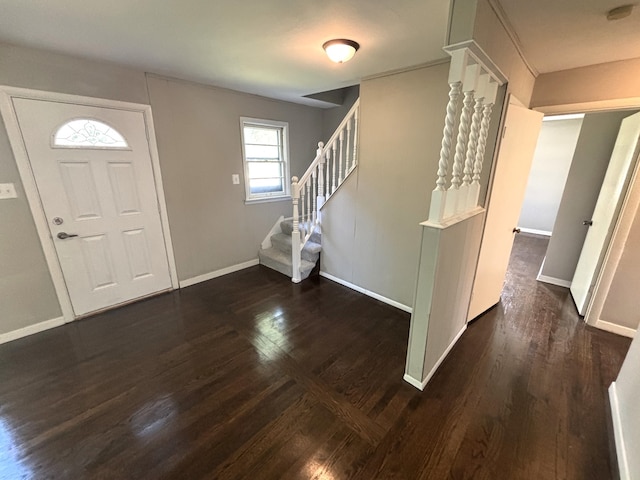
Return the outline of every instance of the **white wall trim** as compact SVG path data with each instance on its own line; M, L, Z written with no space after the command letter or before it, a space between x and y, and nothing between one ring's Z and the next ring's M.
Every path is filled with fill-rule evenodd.
M409 375L405 373L403 379L408 383L422 391L426 386L435 373L460 338L467 328L467 324L465 324L445 350L434 366L431 370L427 375L424 380L420 381Z
M631 480L629 470L627 459L621 420L617 392L616 383L614 380L608 389L611 409L611 412L614 434L620 480Z
M569 288L570 288L572 282L554 277L539 274L536 278L538 281L562 287Z
M24 337L31 335L53 328L66 324L65 319L63 316L48 320L31 325L25 327L1 334L0 335L0 344L6 343Z
M21 98L50 101L139 112L143 114L148 135L151 160L162 226L172 288L178 288L178 279L169 227L167 211L161 175L151 107L147 105L90 97L65 94L0 85L0 112L4 120L10 143L32 215L65 322L70 322L76 318L50 233L29 159L22 137L17 116L13 106L12 98Z
M320 270L319 275L332 281L373 298L382 302L409 313L413 313L413 308L396 301L388 298L339 278Z
M630 338L634 338L637 330L609 322L599 319L598 319L593 326L599 329Z
M552 232L550 231L534 229L523 227L519 227L522 233L527 233L546 236L552 236Z
M179 282L180 288L183 288L212 279L228 274L248 268L259 264L259 260L260 259L256 258L245 262L227 267L211 272L187 279Z

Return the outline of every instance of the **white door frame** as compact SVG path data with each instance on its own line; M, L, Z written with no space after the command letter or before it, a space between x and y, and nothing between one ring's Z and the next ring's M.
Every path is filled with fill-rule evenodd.
M43 91L0 85L0 111L2 115L29 206L32 213L36 228L62 312L65 323L71 322L76 318L48 225L19 125L12 99L17 98L51 101L86 106L108 108L142 113L144 117L155 185L172 288L179 288L176 266L169 225L152 114L151 105L131 103L105 99Z

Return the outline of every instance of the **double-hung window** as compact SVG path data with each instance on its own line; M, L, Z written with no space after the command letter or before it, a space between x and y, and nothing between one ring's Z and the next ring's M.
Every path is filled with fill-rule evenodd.
M275 121L241 117L241 125L246 196L247 202L275 199L289 196L288 133L288 123Z

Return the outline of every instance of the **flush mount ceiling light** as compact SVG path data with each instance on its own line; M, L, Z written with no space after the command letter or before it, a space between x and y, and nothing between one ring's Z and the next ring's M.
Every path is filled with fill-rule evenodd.
M331 61L338 63L343 63L351 59L359 48L360 47L358 43L354 41L346 39L335 39L327 41L323 44L323 48Z
M628 5L625 5L614 8L610 10L607 14L607 19L611 21L614 20L618 20L627 17L631 14L634 7L633 3Z

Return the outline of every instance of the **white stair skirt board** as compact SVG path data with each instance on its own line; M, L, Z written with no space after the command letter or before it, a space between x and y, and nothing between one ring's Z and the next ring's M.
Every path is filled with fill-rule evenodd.
M519 227L522 233L527 233L545 236L552 236L552 232L544 230L532 229L524 227Z
M446 349L423 381L420 381L411 376L407 374L404 375L403 378L406 382L418 389L422 391L436 372L451 350L466 330L468 324L465 324Z
M259 264L259 260L256 258L245 262L227 267L205 274L190 278L179 282L180 288L183 288L212 279L228 274L248 268Z
M53 328L66 324L63 316L48 320L42 322L5 333L0 334L0 344L1 344L34 334Z
M596 328L616 334L630 338L634 338L636 330L599 319L598 319L594 325Z
M321 276L363 294L399 309L408 313L413 313L413 308L363 288L344 280L327 273L323 271L320 271L319 274Z
M608 390L610 403L616 450L620 480L631 480L627 459L626 450L623 433L616 387L616 383L613 381Z

